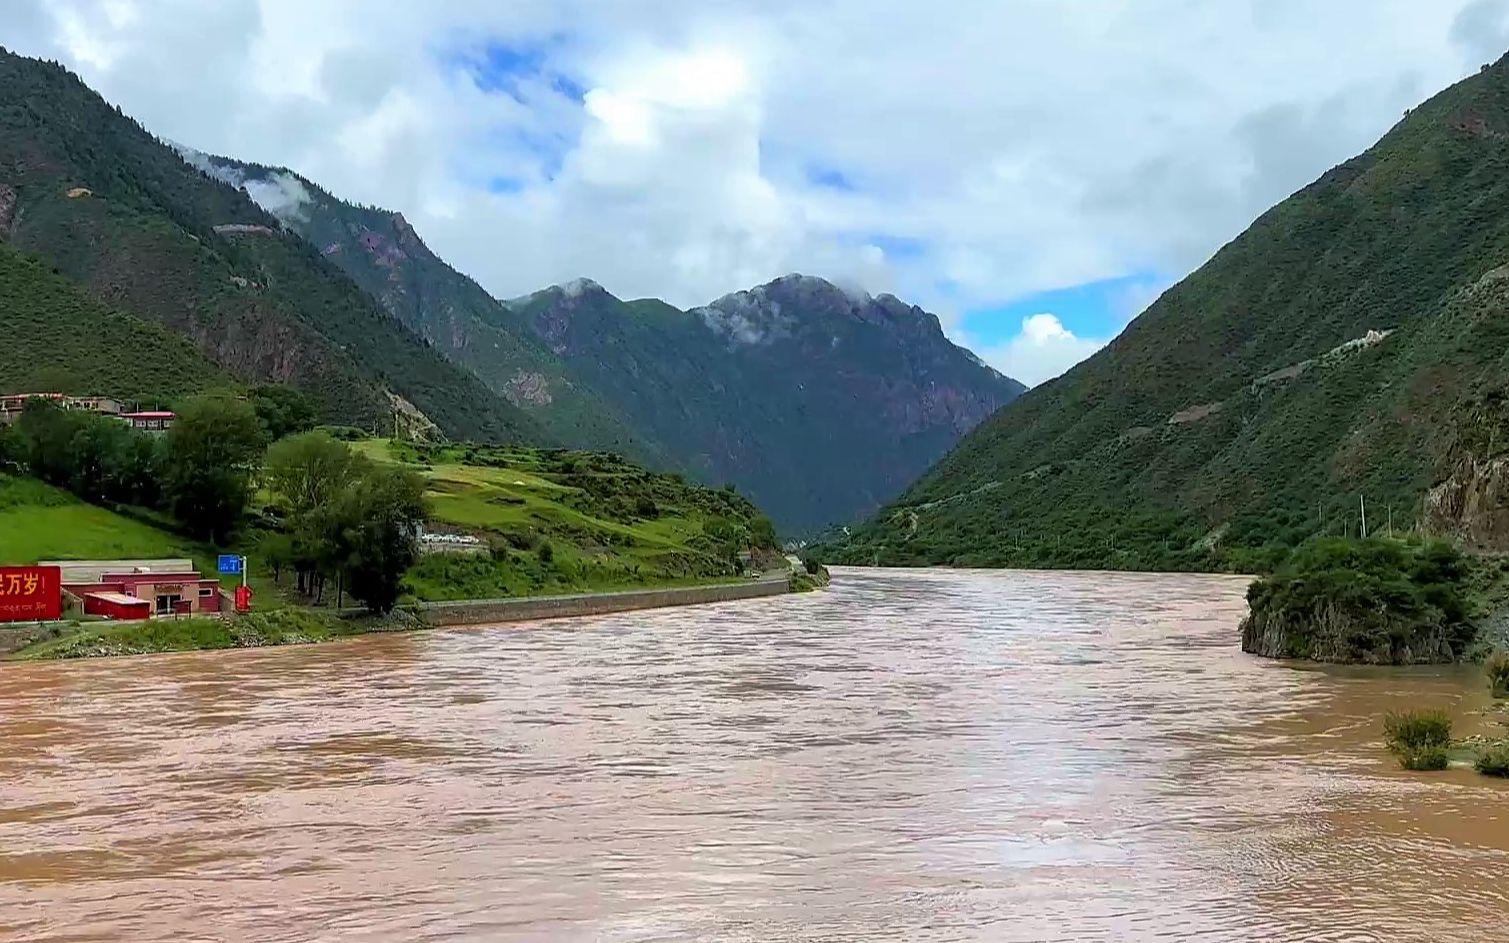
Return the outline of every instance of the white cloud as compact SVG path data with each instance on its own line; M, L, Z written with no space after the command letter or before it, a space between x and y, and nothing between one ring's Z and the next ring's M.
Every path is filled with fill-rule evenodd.
M1095 338L1079 337L1065 327L1055 314L1040 313L1023 318L1019 332L1003 344L976 348L982 359L992 367L1030 387L1056 377L1109 343L1110 337Z
M312 200L304 183L292 174L282 171L274 171L266 176L248 180L246 174L238 168L216 164L204 153L186 145L174 144L175 148L186 162L212 177L239 188L244 188L251 199L264 210L286 223L304 220L307 212L305 208Z
M61 59L157 134L208 151L295 169L343 198L400 209L439 253L503 298L586 274L622 296L657 295L687 307L795 270L875 291L890 291L937 311L957 336L957 314L1067 285L1149 271L1182 276L1269 205L1371 143L1419 99L1476 68L1508 32L1509 5L1501 0L1251 0L1088 0L1072 3L961 0L921 5L901 0L735 0L714 4L652 0L442 0L421 4L397 0L9 0L0 42L21 52ZM1026 334L1011 345L1047 364L1098 341ZM476 62L522 64L510 77L477 82Z

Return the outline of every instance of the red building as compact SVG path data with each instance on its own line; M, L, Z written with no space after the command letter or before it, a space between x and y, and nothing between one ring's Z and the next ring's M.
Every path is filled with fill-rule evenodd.
M189 559L179 560L107 561L82 561L60 562L64 591L82 602L86 614L96 614L119 618L143 618L159 616L222 612L222 599L219 580L202 578Z
M86 615L97 615L119 620L139 620L151 618L152 612L152 601L114 592L104 591L102 592L85 592L82 598L83 610Z
M124 420L135 429L147 431L163 431L170 428L176 416L172 411L158 410L156 411L145 411L120 413L118 417Z

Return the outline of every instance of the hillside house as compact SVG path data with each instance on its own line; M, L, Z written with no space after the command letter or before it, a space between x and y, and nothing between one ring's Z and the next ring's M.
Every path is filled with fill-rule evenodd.
M120 413L120 418L125 421L134 429L151 432L162 432L170 428L176 417L174 412L163 410Z
M17 420L25 408L26 404L32 400L50 400L65 409L81 410L109 416L122 416L124 409L124 404L111 398L100 396L71 396L58 392L36 392L0 394L0 424L10 424Z

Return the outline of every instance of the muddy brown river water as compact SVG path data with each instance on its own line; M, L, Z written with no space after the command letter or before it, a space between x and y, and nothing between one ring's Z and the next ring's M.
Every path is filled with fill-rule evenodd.
M1377 742L1383 712L1419 704L1449 707L1464 733L1485 727L1486 691L1472 670L1300 670L1243 656L1236 645L1245 581L1221 577L1045 573L845 570L824 594L539 624L364 638L313 647L0 666L0 940L1013 941L1041 940L1490 941L1509 937L1509 786L1465 770L1425 776L1395 770Z

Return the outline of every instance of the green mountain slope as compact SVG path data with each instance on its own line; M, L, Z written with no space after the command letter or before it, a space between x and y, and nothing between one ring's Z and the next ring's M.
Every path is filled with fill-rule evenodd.
M505 305L433 254L399 213L345 203L290 171L183 150L187 160L216 177L246 190L409 326L540 422L554 438L576 447L616 451L658 468L681 468L710 483L733 482L755 494L787 532L806 533L834 521L853 520L888 499L992 410L1022 389L948 343L932 318L891 298L857 302L818 279L789 279L720 300L690 315L656 300L623 303L586 279Z
M597 394L570 379L566 366L527 331L504 305L434 254L400 213L340 201L314 183L285 169L247 163L179 148L186 160L218 179L249 192L396 317L455 362L466 367L494 391L534 418L556 440L580 448L611 450L664 468L677 464L673 458L632 429L626 417Z
M1420 105L1374 147L1278 205L1155 304L1104 351L994 415L902 496L834 548L840 558L861 562L1118 567L1244 567L1312 533L1358 533L1365 498L1369 530L1422 525L1489 543L1509 538L1509 529L1485 516L1509 431L1509 68L1502 61Z
M709 483L733 482L757 496L787 533L807 533L834 521L854 520L890 497L992 410L1022 390L946 340L933 317L889 297L855 300L821 279L790 277L687 313L653 299L624 303L587 279L502 303L433 254L401 214L346 203L290 171L179 149L187 161L246 193L304 238L397 317L539 422L553 438L576 447L619 452L651 466L684 470Z
M733 483L756 500L787 534L810 533L832 522L853 520L890 498L982 419L1023 389L945 339L936 317L891 296L855 297L816 277L789 276L686 313L655 299L623 302L587 279L540 292L516 304L517 313L581 381L623 408L635 426L668 449L702 480Z
M242 377L291 382L317 395L329 419L378 429L392 426L391 392L410 402L449 434L495 440L544 438L530 418L441 356L385 312L311 248L240 191L206 176L104 101L64 68L0 52L0 239L39 255L110 305L188 334L206 356Z
M45 391L107 395L131 402L162 403L181 395L230 384L230 379L183 338L156 324L143 321L107 307L36 259L25 257L13 247L0 242L0 392Z

